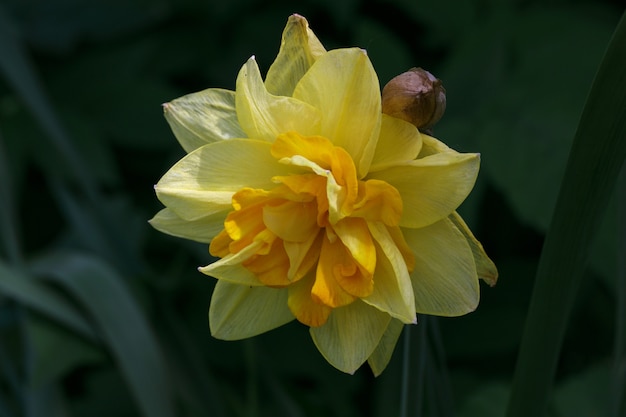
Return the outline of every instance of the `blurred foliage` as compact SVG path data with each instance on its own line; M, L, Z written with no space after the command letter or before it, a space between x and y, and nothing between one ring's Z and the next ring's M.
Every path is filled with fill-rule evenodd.
M301 1L295 9L292 2L168 0L0 0L0 416L343 416L393 416L399 409L402 355L400 342L389 368L376 380L365 367L352 377L334 370L316 351L304 326L294 323L250 340L229 343L210 338L206 313L214 281L198 273L195 267L211 262L205 246L165 236L151 229L146 221L161 208L151 187L183 153L163 119L160 103L209 87L233 88L238 68L253 54L265 70L276 55L284 22L293 11L305 15L325 47L358 46L367 49L382 84L412 66L422 66L442 78L448 94L448 110L435 132L449 147L482 153L482 171L475 189L460 210L501 270L497 287L483 288L481 305L475 313L456 319L422 318L411 338L411 364L416 369L409 388L413 407L425 411L420 415L503 416L543 237L548 227L574 133L591 82L623 7L619 0L479 0L460 2L451 0ZM616 305L617 207L607 213L567 332L550 413L554 416L606 416Z

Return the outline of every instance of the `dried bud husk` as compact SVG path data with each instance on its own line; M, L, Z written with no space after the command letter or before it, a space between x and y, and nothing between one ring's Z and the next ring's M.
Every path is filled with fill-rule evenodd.
M385 85L382 92L382 112L391 116L405 120L416 126L420 131L429 132L445 112L446 102L445 90L440 80L427 71L420 68L413 68L408 71L396 76Z

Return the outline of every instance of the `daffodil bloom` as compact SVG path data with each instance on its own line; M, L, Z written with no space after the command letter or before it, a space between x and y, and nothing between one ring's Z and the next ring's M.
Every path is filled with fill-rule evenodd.
M150 222L156 229L172 235L208 243L210 254L220 259L198 270L218 279L208 312L211 331L216 338L231 340L247 338L296 320L310 327L311 338L324 357L339 370L352 374L367 360L377 376L385 368L404 324L416 323L416 313L455 317L475 310L479 300L479 277L495 284L497 271L456 211L472 189L479 169L479 155L458 153L432 137L421 134L412 124L381 113L380 85L365 50L354 48L326 51L302 16L292 15L287 23L278 55L264 80L253 56L242 66L236 81L236 92L211 88L164 104L165 116L187 155L171 168L156 185L156 194L165 207Z

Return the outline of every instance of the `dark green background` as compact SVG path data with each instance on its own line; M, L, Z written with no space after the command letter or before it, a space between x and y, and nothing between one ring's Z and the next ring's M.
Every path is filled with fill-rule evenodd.
M494 289L483 285L481 304L475 314L453 319L423 317L411 333L410 409L428 415L503 416L543 236L548 226L570 146L589 87L623 7L620 1L456 0L404 1L327 0L294 2L163 0L0 0L0 416L251 416L395 416L400 406L402 339L386 372L376 380L365 366L352 377L334 370L316 351L304 326L294 323L248 341L224 342L210 338L206 314L214 281L195 270L210 261L206 246L164 236L146 223L161 207L151 187L183 153L162 116L161 103L211 86L233 89L238 69L253 54L264 71L275 58L286 19L294 11L305 16L326 49L355 45L367 49L382 84L412 66L421 66L441 78L447 90L448 109L434 134L456 150L482 153L482 168L474 192L459 209L500 269L500 281ZM550 413L554 416L600 416L606 413L614 330L617 209L611 207L598 237L566 337Z

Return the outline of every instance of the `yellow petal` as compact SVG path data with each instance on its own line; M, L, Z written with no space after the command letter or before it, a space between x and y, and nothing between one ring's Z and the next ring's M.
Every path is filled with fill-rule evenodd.
M331 140L335 146L341 147L349 153L355 163L360 179L366 174L370 165L379 135L381 120L381 107L380 88L376 74L365 52L359 48L332 50L320 57L302 78L294 91L293 97L312 105L322 113L323 117L319 134Z
M268 252L261 255L258 254L243 262L242 265L251 272L265 285L272 287L284 287L292 283L288 278L289 261L281 240L276 238L271 244Z
M320 112L312 106L299 100L289 97L272 95L268 93L263 82L256 62L253 57L249 59L239 72L236 85L236 107L238 119L242 129L246 132L248 137L273 142L280 133L291 131L296 131L304 135L310 135L319 133Z
M296 281L302 278L305 274L309 273L318 262L324 231L320 230L317 234L311 236L309 240L302 242L284 242L284 247L288 257L290 266L288 273L289 280Z
M407 162L416 158L422 147L422 136L415 126L403 120L399 119L383 114L380 134L372 162L368 172L378 171L389 167Z
M376 243L377 255L377 264L374 279L374 289L371 295L364 297L363 301L389 314L405 323L416 323L416 317L415 302L411 280L404 257L386 226L378 222L369 222L368 226Z
M240 285L255 286L263 285L253 272L243 266L242 263L254 255L264 243L256 241L251 244L237 253L228 255L206 266L197 269L204 274L221 280Z
M185 238L204 243L209 243L223 228L223 222L228 210L216 212L208 216L199 218L192 221L185 220L176 215L172 210L165 208L158 212L149 222L156 230L173 236Z
M216 142L197 149L183 158L166 173L155 187L157 195L161 202L184 220L196 220L230 208L233 194L242 188L247 187L269 189L275 186L271 178L276 175L285 175L289 172L286 166L277 162L271 155L269 143L247 139L232 139L224 141Z
M290 201L286 201L279 205L266 205L263 209L263 221L267 228L277 235L281 239L291 242L304 242L310 239L312 235L316 235L319 229L317 225L317 207L315 203L303 203Z
M371 275L373 274L377 264L376 250L373 243L367 223L364 219L347 217L336 223L333 227L335 232L345 247L349 252L354 260L365 270Z
M402 197L403 209L400 226L404 227L419 228L432 224L449 216L465 199L473 187L479 170L479 154L462 154L454 152L444 152L411 162L405 165L398 166L372 173L370 177L384 181L396 188Z
M445 144L437 139L431 136L422 133L421 135L423 144L419 154L417 158L424 158L424 157L443 152L456 152Z
M373 353L368 359L368 363L376 377L380 375L383 372L390 360L396 345L404 326L402 322L398 320L392 319L389 324L378 345Z
M347 269L352 265L354 269L348 272L356 273L356 266L343 245L337 238L332 243L325 233L320 253L316 274L315 282L312 288L312 295L314 300L330 307L337 307L346 305L353 302L356 297L344 290L337 280L337 275L341 275Z
M235 108L235 92L221 89L208 89L199 92L186 95L163 105L165 117L180 144L188 153L206 144L225 139L246 137L239 124Z
M369 221L381 221L389 226L397 226L401 219L403 208L403 203L400 193L394 187L383 181L372 179L359 183L359 192L358 199L352 207L351 216L360 217L364 218Z
M329 363L341 371L352 374L371 356L382 339L391 319L389 315L358 300L347 306L334 309L330 315L327 322L323 326L310 328L310 332L316 346L320 352Z
M325 324L333 308L314 301L311 295L312 288L316 275L312 273L288 287L288 305L291 311L298 321L310 327L318 327Z
M209 321L211 333L214 337L224 340L237 340L255 336L283 325L294 319L287 305L287 290L264 287L254 287L234 284L220 280L217 284L213 293L209 310Z
M282 35L282 39L278 56L268 70L265 84L268 91L272 94L276 95L291 96L297 83L311 66L317 58L326 52L324 48L309 26L307 20L303 17L296 14L290 16Z
M478 277L486 282L492 287L496 284L498 277L498 271L496 266L486 253L483 248L482 244L476 239L467 225L457 212L453 212L449 217L452 222L465 237L472 251L477 270Z
M403 228L403 234L415 257L415 268L411 275L415 300L416 311L420 313L443 316L458 316L471 312L477 307L479 300L479 286L472 251L465 237L454 225L448 218L421 229Z

